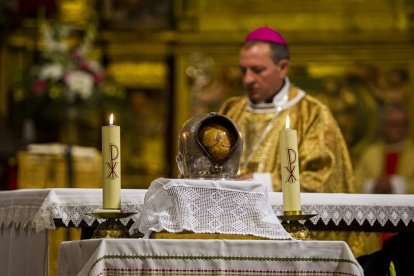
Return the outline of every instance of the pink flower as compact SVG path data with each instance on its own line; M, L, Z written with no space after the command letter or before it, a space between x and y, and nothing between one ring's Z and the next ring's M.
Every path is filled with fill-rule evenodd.
M72 53L72 57L75 62L80 62L84 60L85 59L82 54L80 50L76 49L78 50L76 50Z
M104 71L99 71L101 72L96 72L93 74L94 80L95 83L99 83L103 81L105 79L105 75Z
M91 71L91 70L88 63L84 62L80 64L79 67L81 70L88 71L88 72Z
M36 94L40 94L44 92L46 88L46 82L43 80L37 80L32 84L32 88L33 90Z

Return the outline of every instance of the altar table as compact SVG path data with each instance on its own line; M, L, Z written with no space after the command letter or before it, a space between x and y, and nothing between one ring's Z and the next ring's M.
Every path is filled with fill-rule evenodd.
M160 240L138 239L96 239L87 240L63 242L60 247L58 262L58 275L64 276L79 275L218 275L363 275L363 272L346 243L339 241L287 241L265 240Z
M48 253L48 230L60 226L90 226L98 223L97 219L88 214L102 207L102 189L65 189L31 189L0 192L0 275L47 275ZM414 195L342 194L301 193L303 214L317 214L313 218L306 222L307 226L313 229L380 231L405 231L414 229ZM121 191L122 209L126 212L136 212L134 216L121 220L124 224L137 221L143 205L146 189L124 189ZM272 204L276 214L283 214L282 193L269 193L269 200Z
M302 210L303 214L317 214L307 222L307 226L319 230L326 230L329 226L330 230L395 231L414 230L414 195L349 194L335 193L301 193ZM18 228L31 229L37 233L49 229L53 229L57 226L71 226L92 225L98 221L95 217L87 215L102 207L102 189L93 189L61 188L59 189L30 189L0 192L0 227L12 226ZM137 214L121 221L125 224L129 221L137 221L142 208L146 191L145 189L122 189L121 194L122 207L123 212L133 212ZM269 199L276 214L283 214L282 193L273 192L269 194Z
M97 209L102 208L102 189L23 189L22 190L0 191L0 275L20 276L29 275L48 275L48 230L56 228L55 220L62 226L79 226L80 224L91 225L97 221L94 217L87 215ZM123 201L123 210L138 211L143 202L146 190L123 190L121 194Z

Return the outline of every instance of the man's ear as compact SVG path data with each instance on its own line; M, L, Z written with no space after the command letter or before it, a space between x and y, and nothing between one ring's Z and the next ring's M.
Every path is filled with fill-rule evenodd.
M284 59L280 60L278 64L280 67L280 72L282 77L286 77L288 73L290 63L288 59Z

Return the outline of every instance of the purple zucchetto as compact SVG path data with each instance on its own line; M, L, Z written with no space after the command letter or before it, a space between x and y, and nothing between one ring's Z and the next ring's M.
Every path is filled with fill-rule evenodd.
M259 28L254 30L248 34L245 40L245 41L258 40L270 42L278 44L287 45L287 43L280 33L275 30L268 27L261 27Z

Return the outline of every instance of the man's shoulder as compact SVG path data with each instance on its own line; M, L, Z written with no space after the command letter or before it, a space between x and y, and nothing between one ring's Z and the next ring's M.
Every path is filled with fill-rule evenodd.
M338 124L330 108L325 104L321 101L315 97L305 92L305 96L296 104L296 112L302 116L302 119L306 118L307 121L312 122L319 122L324 125L337 126L334 128L338 128Z
M219 113L225 114L229 112L231 110L235 108L239 108L246 105L247 103L247 98L244 96L233 96L235 97L231 97L225 100L220 109Z
M322 102L314 96L310 95L307 93L306 93L303 99L305 102L311 105L316 106L322 108L327 108L327 106Z
M240 103L245 103L247 100L246 96L234 96L229 98L224 101L223 105L228 105Z
M305 106L309 109L315 110L320 109L321 111L325 111L330 113L330 110L328 106L315 97L304 91L305 94L304 97L300 100L298 104L304 106ZM292 89L293 95L295 95L300 92L298 91L303 91L303 90L300 89L296 87L293 87Z

